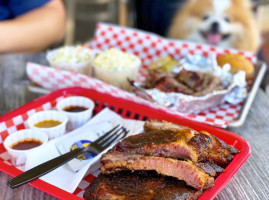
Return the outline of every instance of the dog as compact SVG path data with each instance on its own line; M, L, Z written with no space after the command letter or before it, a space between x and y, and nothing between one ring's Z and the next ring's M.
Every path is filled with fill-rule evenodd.
M170 28L169 28L167 37L177 39L187 40L199 43L205 43L222 47L255 52L258 50L260 43L259 29L254 15L251 8L251 4L249 0L189 0L184 7L178 11L172 21Z

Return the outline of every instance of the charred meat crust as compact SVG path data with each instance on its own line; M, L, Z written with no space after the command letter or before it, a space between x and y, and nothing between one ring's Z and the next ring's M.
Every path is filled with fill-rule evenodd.
M107 175L101 174L96 178L95 178L91 184L87 189L83 197L87 200L112 200L110 199L119 200L173 200L175 199L180 200L195 200L202 194L202 190L196 190L188 186L183 182L171 177L167 177L160 175L153 171L138 171L134 172L126 171L121 171L120 173Z
M205 131L201 131L201 133L207 134L211 136L212 140L205 149L205 153L202 157L200 161L209 161L222 167L226 167L232 160L235 154L239 152L238 150L230 145L227 144L218 138L212 135L211 135Z
M208 162L204 162L206 163L197 163L197 166L203 170L208 174L213 177L217 177L220 173L224 171L225 170L221 167L215 164Z
M192 146L201 151L202 150L206 148L212 140L212 139L213 138L208 135L204 134L200 132L196 133L188 142L188 144Z
M188 159L196 162L198 161L199 151L194 147L187 144L188 139L193 137L192 132L187 129L177 130L173 131L169 130L165 130L161 131L155 130L132 136L129 137L120 142L114 147L114 151L123 152L127 152L130 154L140 154L144 155L165 157L174 158L178 158L188 160Z

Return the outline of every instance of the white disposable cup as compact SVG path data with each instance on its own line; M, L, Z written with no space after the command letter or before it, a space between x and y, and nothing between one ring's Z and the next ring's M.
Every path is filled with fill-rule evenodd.
M29 117L27 121L28 124L31 129L43 131L48 135L49 139L53 139L54 138L59 137L65 134L66 130L66 125L68 121L68 117L63 113L58 111L52 110L48 110L46 111L41 111L34 114ZM48 128L44 128L36 127L35 124L45 120L53 120L61 122L62 123L58 125L53 127Z
M139 70L141 66L141 62L140 59L136 66L128 67L120 69L108 69L97 66L93 64L92 64L94 71L94 76L98 79L115 86L124 90L130 91L131 87L131 86L128 80L136 80L137 75L138 77Z
M77 128L81 126L87 122L92 116L93 110L95 105L93 101L90 99L85 97L79 96L71 96L73 97L68 97L58 102L56 107L58 111L63 112L67 117L68 115L69 122L68 120L67 130L69 130L69 131ZM80 112L69 112L64 110L64 108L71 106L79 106L87 108L88 109Z
M34 151L38 148L42 146L47 143L48 139L48 138L47 134L39 130L28 129L25 129L18 131L11 134L4 140L4 146L10 155L10 157L12 165L17 166L22 166L25 164L27 156L27 153ZM12 149L11 146L19 142L19 141L23 141L27 139L31 139L39 141L43 143L41 145L30 149L24 150L20 150Z
M53 58L56 56L58 49L54 49L54 50L48 52L46 56L47 59L51 67L59 69L71 71L87 75L92 75L92 63L94 59L95 55L90 49L89 51L90 56L91 54L91 59L87 60L88 61L83 61L75 63L71 63L59 62L53 61Z

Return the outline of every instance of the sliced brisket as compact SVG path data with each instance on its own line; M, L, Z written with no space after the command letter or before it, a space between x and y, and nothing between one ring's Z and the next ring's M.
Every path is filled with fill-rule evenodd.
M226 167L233 158L234 154L238 153L238 150L205 131L198 131L182 126L163 121L150 120L145 122L144 129L145 132L140 134L131 136L119 142L109 151L101 156L100 162L102 174L94 180L83 196L88 200L105 199L129 200L138 199L136 200L161 199L169 200L176 199L196 199L201 195L203 190L207 189L213 186L215 177L224 170L223 167Z
M197 189L206 189L212 187L215 179L208 174L197 165L190 161L186 161L169 158L152 156L148 156L131 154L127 153L117 152L110 151L102 156L100 161L102 165L101 170L103 174L109 174L118 172L124 170L129 170L133 171L138 170L154 170L160 174L177 178L179 180L185 181L188 185L193 187Z

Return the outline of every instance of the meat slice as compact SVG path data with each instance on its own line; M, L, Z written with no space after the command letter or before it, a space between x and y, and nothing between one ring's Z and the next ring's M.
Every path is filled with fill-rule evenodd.
M194 135L189 129L183 129L174 131L166 130L161 131L159 130L155 130L131 136L125 139L120 142L114 147L114 151L123 152L127 152L130 154L137 154L163 157L176 158L188 160L188 159L197 162L199 157L199 152L196 148L192 146L187 143Z
M195 131L185 126L180 125L165 121L161 121L152 119L148 120L146 120L144 124L144 128L145 132L149 132L153 130L161 130L159 131L166 130L174 130L174 131L178 129L189 129L193 131L194 131L193 134L195 134L195 132Z
M195 96L202 96L216 90L220 90L224 89L222 85L222 81L221 78L208 73L205 73L190 71L183 69L176 75L175 79L185 85L192 89L193 91L192 95Z
M191 89L187 86L181 83L176 80L173 74L165 72L165 71L158 69L153 69L155 70L150 70L146 78L145 84L145 88L148 89L156 88L164 92L177 92L190 95L193 93L193 90Z
M192 188L187 186L183 181L180 181L174 178L159 175L155 172L151 171L138 171L134 172L126 171L119 172L121 173L107 175L101 174L96 178L93 181L89 186L85 192L83 197L87 200L176 200L195 200L202 194L202 190L196 190Z
M159 131L161 136L163 132L163 134L167 135L167 140L171 139L171 135L178 139L172 140L169 144L169 141L167 145L172 147L167 150L167 148L163 150L170 152L170 149L174 149L175 144L181 151L188 152L189 157L187 158L195 162L210 162L218 165L222 167L226 167L233 158L234 154L237 154L239 151L235 148L214 136L205 131L198 132L190 128L168 122L162 121L153 120L149 120L145 122L144 129L146 133L151 134L155 134ZM125 142L123 140L123 144L129 147L131 152L135 151L130 144L132 143L131 140L137 141L139 137L144 138L144 142L138 147L138 144L136 148L150 148L157 145L158 145L161 149L162 145L156 144L152 137L148 137L148 144L146 144L146 137L141 135L136 136L137 138L133 137L128 139L128 144L124 144ZM186 154L182 157L176 157L181 159L185 159ZM173 141L179 141L175 143ZM126 147L125 150L128 151ZM151 154L155 154L151 152ZM177 132L177 134L174 133Z
M177 178L177 179L185 181L188 185L193 187L197 189L205 189L209 188L213 186L214 178L209 175L195 164L193 162L189 161L178 160L170 158L151 156L138 155L119 152L110 151L102 156L100 161L102 165L101 170L103 174L109 174L118 172L124 170L129 170L133 171L138 170L154 170L160 174Z
M150 69L143 87L146 89L158 88L159 90L167 93L171 92L182 93L187 95L198 96L203 96L216 90L223 90L222 82L221 78L208 73L205 73L190 71L183 69L177 74L166 72L161 69Z

